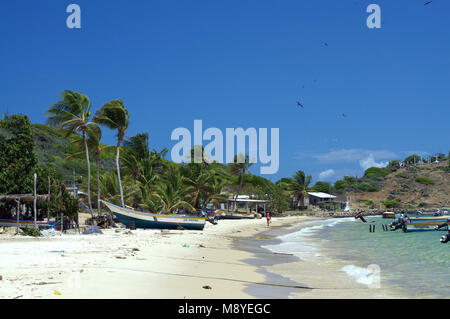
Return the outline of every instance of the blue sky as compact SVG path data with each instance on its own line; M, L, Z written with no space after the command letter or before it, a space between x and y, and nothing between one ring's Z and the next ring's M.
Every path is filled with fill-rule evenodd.
M83 92L91 98L94 110L111 99L122 98L132 115L128 136L148 130L152 149L161 149L176 144L169 139L173 128L184 127L193 130L194 119L202 119L204 127L233 128L280 128L280 168L278 174L267 176L274 181L301 168L318 180L321 172L323 180L332 181L345 175L362 175L364 166L405 157L413 152L432 153L449 151L450 53L450 1L436 0L426 7L423 0L391 0L253 1L88 1L84 0L60 1L17 1L0 2L0 87L1 93L0 112L27 113L34 123L45 123L45 109L58 100L60 92L67 89ZM66 7L71 3L77 3L82 9L82 28L78 30L66 28ZM368 29L366 8L371 2L381 6L382 29ZM115 135L108 131L103 142L112 143ZM296 106L297 99L303 103L304 110ZM255 165L254 173L260 172Z

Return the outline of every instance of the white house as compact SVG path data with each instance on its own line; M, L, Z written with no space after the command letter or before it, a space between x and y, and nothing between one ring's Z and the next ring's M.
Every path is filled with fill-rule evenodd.
M316 205L327 202L333 202L334 198L336 198L336 196L329 194L321 192L308 192L309 196L309 204Z

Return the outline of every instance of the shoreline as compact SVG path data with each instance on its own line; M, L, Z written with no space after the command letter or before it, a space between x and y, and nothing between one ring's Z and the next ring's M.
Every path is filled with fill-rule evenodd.
M266 219L240 220L221 220L217 226L208 224L203 231L181 231L137 230L115 229L104 230L104 235L66 235L48 238L0 236L2 258L0 262L0 298L89 299L106 298L197 299L316 298L390 298L379 289L369 289L358 283L339 268L337 263L324 255L315 260L307 260L288 253L277 253L261 246L280 243L277 236L294 232L299 228L326 219L306 216L272 218L271 228L267 228ZM301 246L308 247L306 240Z
M366 284L358 283L356 278L349 275L342 268L345 266L352 266L358 268L364 268L361 266L355 266L352 262L330 256L331 255L323 245L318 238L313 238L303 237L302 242L306 249L302 250L300 256L294 254L294 258L287 262L273 263L265 267L265 271L272 275L282 276L288 280L310 287L312 289L301 292L293 290L288 296L288 298L297 299L331 299L335 298L342 299L382 299L415 298L406 291L394 287L387 284L382 280L380 288L371 288ZM310 228L304 222L299 225L295 225L289 230L285 229L280 231L281 236L293 234L301 229ZM280 238L277 243L273 243L265 246L272 246L272 249L264 247L267 251L279 251L275 248L280 244L286 244ZM320 218L312 221L323 221L323 225L327 222L334 221L334 218ZM269 236L268 231L260 233L260 236ZM314 247L312 251L310 249L312 245ZM307 223L311 221L305 221Z
M0 261L0 298L18 298L73 299L84 298L88 299L107 298L168 298L172 299L243 298L256 298L244 291L247 286L266 287L265 276L257 272L257 268L242 261L253 256L251 253L233 248L233 239L251 236L267 228L265 218L256 220L222 221L216 227L208 223L204 231L181 231L137 230L128 235L129 231L125 229L113 230L104 230L104 235L66 235L48 238L39 238L0 236L1 252L3 257ZM287 224L305 220L305 217L287 217L273 220L273 224ZM204 289L207 285L213 289Z

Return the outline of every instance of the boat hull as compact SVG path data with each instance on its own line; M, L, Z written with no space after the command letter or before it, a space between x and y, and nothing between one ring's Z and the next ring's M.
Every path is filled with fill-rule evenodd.
M241 219L254 219L256 218L255 215L245 216L247 215L216 215L217 218L221 220L225 220L230 219L234 220Z
M422 217L410 218L405 224L403 229L405 232L418 231L428 231L435 230L435 227L446 223L447 225L438 230L449 230L449 222L450 216L440 216L438 217Z
M205 225L206 219L203 217L194 217L182 215L170 215L154 214L139 212L121 207L108 202L102 201L111 211L118 220L127 227L129 227L134 224L135 228L154 229L168 229L203 230Z

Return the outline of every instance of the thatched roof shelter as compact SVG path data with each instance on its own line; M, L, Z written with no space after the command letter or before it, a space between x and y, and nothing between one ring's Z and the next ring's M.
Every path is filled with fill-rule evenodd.
M5 202L15 202L18 200L23 203L28 202L33 202L34 198L34 194L12 194L8 195L0 195L0 202L4 201ZM48 199L49 195L45 194L47 195L37 195L37 200L44 201Z

